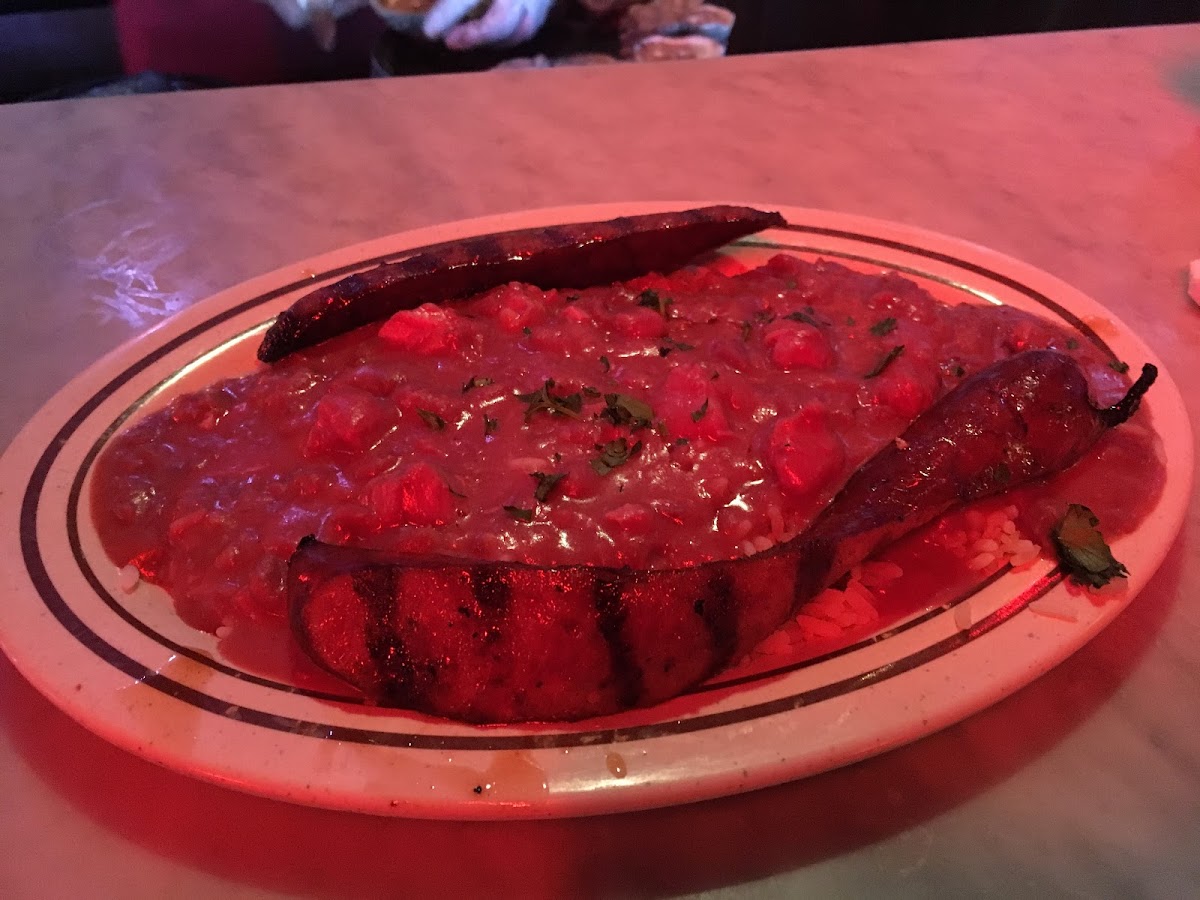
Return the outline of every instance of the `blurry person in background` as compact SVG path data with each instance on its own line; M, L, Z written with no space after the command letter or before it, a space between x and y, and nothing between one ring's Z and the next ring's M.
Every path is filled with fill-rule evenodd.
M696 0L236 0L115 0L113 9L126 73L152 71L218 84L248 84L387 75L479 70L502 64L537 66L593 62L722 56L735 18L725 7Z
M668 55L689 58L722 55L735 19L724 7L699 0L573 0L597 31L602 31L606 24L617 37L620 55L628 59L638 59L640 48L644 54L664 58ZM436 0L425 14L422 28L424 36L431 40L442 40L448 48L459 50L486 45L515 45L528 41L540 32L556 0L491 0L490 4L476 0ZM659 47L656 53L646 53L646 47ZM665 53L663 47L674 47L674 54Z
M425 37L432 41L442 41L450 50L465 50L484 45L513 46L530 41L544 26L555 0L495 0L489 5L482 4L477 0L439 0L428 7L422 18L421 29Z
M362 0L316 4L261 2L254 0L114 0L113 13L125 73L156 72L209 84L241 85L363 77L370 75L370 51L385 26Z
M509 67L542 67L603 62L709 58L723 55L734 24L734 15L723 5L696 0L435 0L371 0L371 4L394 30L383 38L378 63L389 74L438 69L439 64L460 69L479 69L502 65Z

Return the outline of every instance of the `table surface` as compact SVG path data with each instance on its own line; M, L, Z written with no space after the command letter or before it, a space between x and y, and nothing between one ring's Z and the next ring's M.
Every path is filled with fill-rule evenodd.
M72 375L113 347L205 295L301 258L384 234L462 217L568 203L719 198L834 209L909 223L981 243L1050 271L1105 304L1154 347L1184 391L1192 421L1200 423L1200 312L1185 296L1185 266L1200 255L1200 25L738 57L712 62L508 72L34 104L0 107L0 272L7 287L0 303L0 447ZM718 896L1191 896L1200 882L1200 673L1200 503L1193 494L1184 531L1146 591L1096 640L1026 689L961 724L869 761L789 785L688 807L574 821L480 824L390 820L290 806L187 779L113 748L58 712L0 659L0 893L7 897L112 896L130 897L711 895Z

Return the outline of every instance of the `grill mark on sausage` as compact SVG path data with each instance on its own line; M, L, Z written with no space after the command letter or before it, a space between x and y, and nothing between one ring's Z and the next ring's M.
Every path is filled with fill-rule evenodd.
M484 614L503 616L508 612L511 596L511 588L501 571L493 565L476 566L471 572L470 579L474 596Z
M695 602L694 609L701 617L709 633L712 647L712 661L709 668L713 671L721 669L731 660L737 645L738 635L738 606L736 601L735 586L732 576L726 570L718 570L706 584L704 596Z
M503 258L505 249L501 241L495 235L486 235L465 241L462 249L467 259L478 260L497 258ZM436 262L433 268L437 268L442 261L435 257ZM461 254L455 253L456 257Z
M471 570L469 576L475 599L479 607L484 621L481 633L486 644L495 644L503 637L502 625L510 610L511 586L504 576L504 572L493 565L478 566Z
M424 692L417 690L417 673L411 663L396 621L396 595L397 569L380 566L369 566L351 572L351 584L355 594L363 600L367 608L365 624L367 648L382 685L381 689L389 701L406 705L422 701Z
M627 614L624 599L625 577L607 577L602 573L597 573L593 598L597 619L597 627L609 650L611 672L619 702L626 707L636 705L642 694L643 673L624 631Z
M828 580L835 556L835 545L830 539L806 539L798 549L795 556L794 599L789 615L795 615L807 600L819 593Z

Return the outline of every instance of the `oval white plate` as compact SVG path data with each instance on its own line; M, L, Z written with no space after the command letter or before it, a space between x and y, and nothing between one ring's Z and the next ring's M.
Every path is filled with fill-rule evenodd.
M176 770L239 789L305 804L406 816L487 818L582 815L689 802L775 784L858 760L938 730L1004 697L1067 657L1118 615L1157 569L1182 522L1192 478L1192 443L1180 392L1164 371L1148 402L1162 440L1168 475L1160 503L1137 531L1115 542L1114 551L1132 570L1127 591L1099 607L1066 592L1047 563L994 578L962 601L940 607L840 653L757 676L710 685L662 706L605 719L558 726L477 728L366 707L247 673L221 658L215 639L181 624L164 594L145 584L126 594L90 527L87 480L93 458L113 431L179 392L252 368L258 338L273 314L312 287L429 243L475 234L697 205L659 203L559 208L478 219L396 235L301 262L211 297L113 353L71 382L30 422L0 461L0 643L22 673L61 709L113 743ZM791 225L752 237L727 251L752 263L784 248L801 255L834 258L861 269L897 268L945 299L1006 303L1055 318L1134 364L1158 361L1151 351L1098 304L1045 273L986 249L909 227L815 210L783 209ZM1068 610L1065 618L1037 615L1027 607L1035 601Z

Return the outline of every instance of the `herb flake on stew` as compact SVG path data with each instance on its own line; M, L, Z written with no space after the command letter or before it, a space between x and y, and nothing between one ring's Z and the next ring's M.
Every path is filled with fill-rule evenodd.
M652 289L647 289L638 294L637 303L640 306L654 308L665 318L669 317L669 310L674 301L670 298L664 297L656 291Z
M436 431L440 431L444 430L446 424L444 419L434 412L424 409L417 409L417 412L427 426Z
M483 418L484 426L484 431L485 437L494 433L498 428L499 424L499 420L484 414Z
M546 502L551 492L558 483L566 477L566 473L549 473L535 472L530 474L537 482L534 495L537 502Z
M816 327L821 327L823 323L818 319L814 315L811 307L807 307L807 311L794 311L783 316L784 319L795 321L810 325Z
M674 350L687 351L695 350L695 346L674 339L670 337L664 337L662 343L658 350L660 356L665 357Z
M1051 536L1063 569L1076 583L1098 588L1104 586L1114 577L1128 577L1128 572L1124 565L1115 559L1098 528L1099 520L1088 507L1077 504L1069 504L1065 517L1052 529Z
M1125 374L1129 369L1129 365L1125 362L1117 360L1113 360L1108 363L1109 367L1118 373Z
M611 369L611 364L607 356L603 355L599 357L599 361L602 369L607 374Z
M1077 350L1080 346L1078 341L1074 338L1069 338L1066 342L1066 350Z
M649 427L655 414L649 404L632 396L616 393L609 393L604 395L605 409L600 412L600 417L609 421L615 425L628 425L634 428Z
M590 461L591 466L598 475L604 476L625 463L639 452L642 446L640 441L630 445L625 438L619 438L601 446L597 445L600 452L598 457Z
M534 517L534 513L532 509L523 508L511 505L506 505L502 507L509 515L518 520L527 522L531 522Z
M582 407L582 395L579 391L568 395L556 395L552 391L556 383L551 379L547 379L541 388L535 391L523 394L516 394L517 399L524 401L528 404L525 413L526 423L537 411L545 411L551 414L563 415L577 419L581 418L580 414Z
M473 376L462 386L462 393L465 394L475 388L485 387L493 384L493 378L482 376Z
M895 345L888 353L884 355L874 367L864 375L864 378L869 379L877 377L883 373L904 351L904 345Z
M693 422L699 422L707 414L709 403L707 396L706 398L700 407L696 410L692 412L690 417Z
M897 320L893 317L887 317L870 326L870 333L875 336L879 337L883 337L894 331L897 326Z

